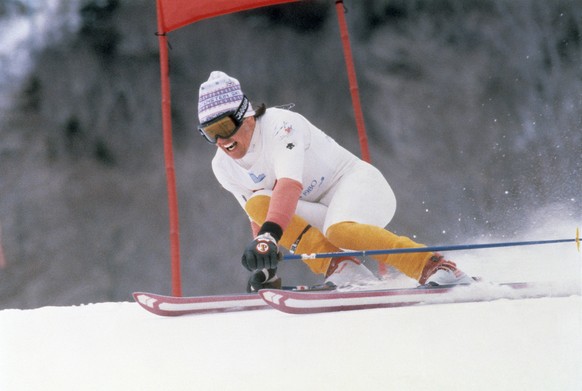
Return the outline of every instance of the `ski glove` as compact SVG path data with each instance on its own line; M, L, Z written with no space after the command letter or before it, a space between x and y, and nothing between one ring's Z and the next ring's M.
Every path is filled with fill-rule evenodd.
M252 271L259 269L276 269L279 260L282 259L282 254L279 250L277 241L270 233L266 232L257 236L245 249L242 258L242 264L247 270Z
M261 289L280 289L282 284L281 278L276 275L276 269L260 269L254 271L250 277L247 286L247 292L251 293L253 292L257 292Z

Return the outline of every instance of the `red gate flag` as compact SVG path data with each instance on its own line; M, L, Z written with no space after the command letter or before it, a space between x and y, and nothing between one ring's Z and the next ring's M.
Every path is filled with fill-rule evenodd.
M158 16L163 31L158 31L158 33L166 33L180 28L203 19L210 18L231 13L272 5L294 2L299 0L158 0Z

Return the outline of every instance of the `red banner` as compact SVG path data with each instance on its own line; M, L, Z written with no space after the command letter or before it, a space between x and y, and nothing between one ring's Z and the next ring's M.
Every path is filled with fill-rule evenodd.
M162 30L157 33L166 33L180 28L197 21L204 19L260 7L297 1L299 0L157 0L158 10L158 25Z

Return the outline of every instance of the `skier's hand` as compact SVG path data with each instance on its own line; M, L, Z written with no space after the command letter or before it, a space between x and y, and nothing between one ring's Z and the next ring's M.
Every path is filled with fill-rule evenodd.
M282 259L282 254L279 250L277 242L273 236L269 233L264 233L259 235L246 247L242 257L242 264L247 270L252 271L265 268L268 269L276 269L279 260Z
M249 279L247 286L247 292L251 293L253 292L257 292L261 289L280 289L282 284L281 278L276 275L276 269L258 269L253 272Z

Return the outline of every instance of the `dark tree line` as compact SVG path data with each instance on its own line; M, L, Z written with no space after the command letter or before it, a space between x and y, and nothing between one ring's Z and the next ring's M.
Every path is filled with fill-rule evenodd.
M429 244L483 237L523 235L531 225L544 225L537 212L541 207L555 218L580 220L581 156L582 68L581 63L582 4L576 1L510 0L469 1L463 0L345 1L373 161L385 173L396 191L400 206L390 228ZM155 7L152 1L79 1L80 28L38 54L36 65L19 92L13 109L2 117L0 221L7 267L0 271L0 308L112 300L129 300L132 290L169 291L169 244L161 130L158 43L155 34ZM295 103L295 108L355 153L359 151L333 1L320 0L252 11L200 22L170 34L173 121L179 196L184 286L185 294L235 292L244 288L247 273L239 266L240 250L249 238L248 223L238 204L215 183L209 164L213 151L195 132L198 85L216 68L238 77L252 101L272 105ZM300 264L285 266L286 277L308 282L313 279Z

